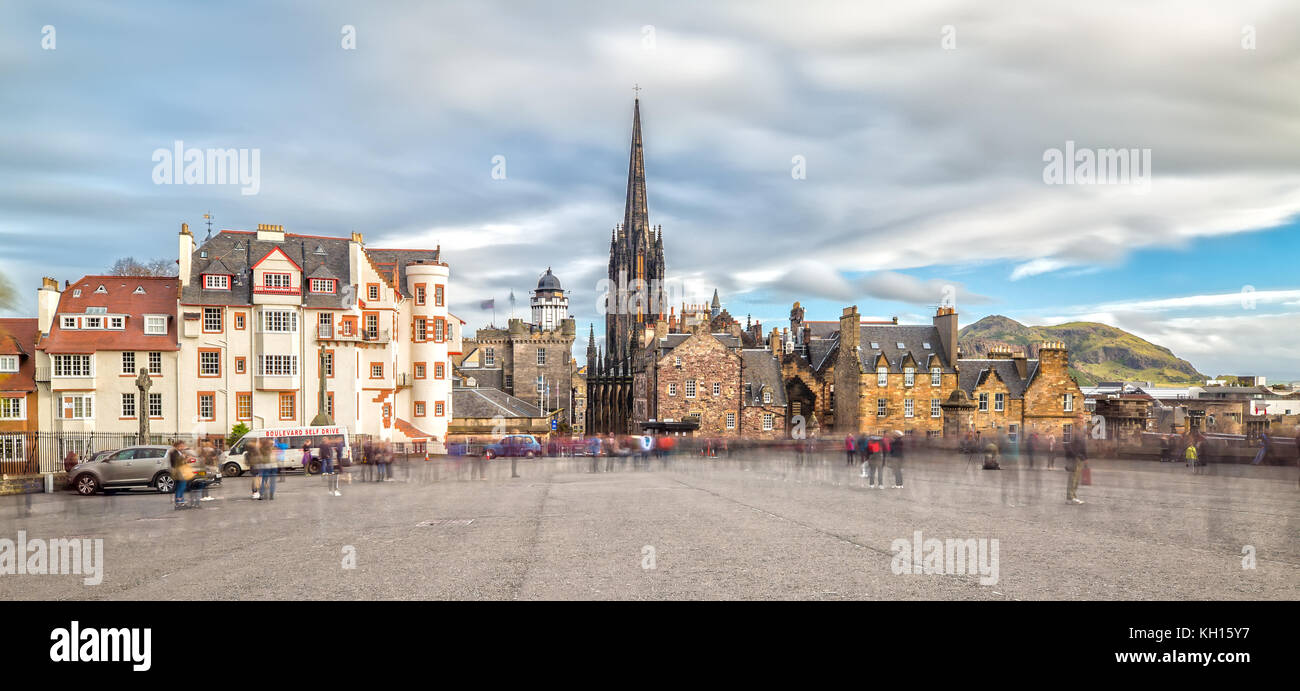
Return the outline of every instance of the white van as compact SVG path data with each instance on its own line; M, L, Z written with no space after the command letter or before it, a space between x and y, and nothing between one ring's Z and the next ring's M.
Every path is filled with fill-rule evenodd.
M247 433L226 451L221 454L220 466L223 477L238 476L251 469L247 459L247 448L250 443L270 439L276 447L275 456L278 467L286 469L302 469L302 447L306 442L312 450L313 460L307 471L313 474L320 472L321 464L318 459L322 445L328 442L336 445L341 442L343 446L343 457L345 461L351 459L350 437L347 428L342 426L310 426L306 427L256 429Z

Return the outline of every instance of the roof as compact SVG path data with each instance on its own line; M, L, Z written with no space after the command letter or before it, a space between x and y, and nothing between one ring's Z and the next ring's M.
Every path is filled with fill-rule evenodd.
M117 351L174 351L179 349L176 310L179 280L174 277L100 276L85 276L60 293L56 316L47 335L40 340L38 348L49 354L93 353L100 350ZM83 315L92 307L104 308L109 315L126 315L125 330L63 330L61 315ZM167 332L159 335L145 335L143 318L146 314L167 316ZM96 292L101 285L105 292Z
M409 265L422 263L427 264L441 263L440 249L398 249L366 248L365 252L380 269L396 269L397 276L389 275L389 280L395 283L400 294L407 298L412 296L406 288L406 270Z
M890 372L901 373L906 356L910 354L918 370L927 370L932 367L939 367L945 374L956 371L948 363L938 329L931 325L872 324L860 326L859 350L861 363L869 372L875 370L879 356L883 354L887 361Z
M454 387L452 391L452 409L454 418L460 419L471 418L491 418L497 416L508 418L543 418L548 416L537 407L497 389L489 388Z
M537 291L548 290L561 290L561 284L557 277L554 276L550 267L548 267L545 274L539 279L537 286Z
M741 351L742 361L742 406L762 406L762 390L766 387L772 391L772 402L768 405L781 407L786 405L786 398L781 371L780 364L768 349L745 349Z
M283 241L258 240L256 232L224 230L194 249L190 282L181 290L180 301L182 305L253 305L253 283L250 268L278 248L299 267L307 278L324 271L345 283L350 274L349 239L286 234ZM303 291L303 306L309 308L343 308L346 297L341 287L335 294L316 294ZM204 290L202 276L210 267L224 267L224 272L233 276L228 290Z
M1007 387L1009 393L1012 399L1022 398L1026 389L1037 373L1039 361L1035 359L1027 359L1027 376L1022 379L1012 359L1001 358L997 359L961 359L958 387L973 398L975 389L981 385L995 372Z
M33 318L0 319L0 355L19 355L19 370L15 373L0 373L0 391L9 392L28 392L36 390L35 377L35 355L36 345L39 337L38 320Z

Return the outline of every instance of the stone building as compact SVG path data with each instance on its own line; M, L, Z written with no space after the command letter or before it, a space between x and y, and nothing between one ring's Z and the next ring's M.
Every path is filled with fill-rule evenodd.
M540 323L528 323L521 319L510 319L504 329L491 327L478 330L473 337L464 340L464 355L456 365L461 376L474 379L476 387L496 389L549 412L560 411L557 420L570 426L574 415L573 365L572 348L576 335L575 321L567 315L567 299L563 295L558 278L549 269L539 280L534 296L533 315L555 325L549 328ZM555 322L562 308L564 317ZM541 304L536 300L539 294L543 296Z

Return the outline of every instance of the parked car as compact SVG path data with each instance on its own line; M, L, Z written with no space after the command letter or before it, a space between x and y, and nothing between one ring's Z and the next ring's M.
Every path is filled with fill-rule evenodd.
M498 456L514 456L532 458L541 455L542 449L541 445L533 435L507 435L497 442L487 445L484 450L484 457L489 460Z
M101 491L134 488L152 488L161 493L175 492L175 481L165 457L171 447L164 445L143 445L123 448L105 455L97 455L73 467L69 474L71 487L81 496L91 496ZM191 464L198 460L187 450Z

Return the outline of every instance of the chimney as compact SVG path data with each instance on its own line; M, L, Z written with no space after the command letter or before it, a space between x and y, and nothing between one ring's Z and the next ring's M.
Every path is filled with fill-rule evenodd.
M1024 350L1018 350L1012 355L1012 359L1019 377L1022 380L1026 379L1028 375L1027 356Z
M284 241L285 235L284 230L282 225L265 224L258 224L257 229L257 239L263 241L280 242Z
M933 324L938 333L943 350L947 365L951 368L956 368L958 357L958 317L954 307L939 307L933 319Z
M351 232L351 242L360 244L364 244L363 234L355 232ZM440 244L439 247L440 250Z
M192 258L195 248L195 242L187 223L182 223L178 239L178 252L179 280L182 287L188 286L191 278Z
M989 348L987 356L990 359L1012 359L1012 349L1003 345L994 345Z
M839 326L840 342L839 347L841 356L850 356L856 358L854 352L860 344L860 317L856 306L851 306L843 309Z
M779 331L774 327L770 333L768 339L768 346L774 357L779 360L783 357L782 346L782 339Z
M1059 341L1041 342L1038 347L1039 370L1042 375L1053 376L1067 376L1068 352L1064 343Z
M41 287L38 291L38 329L41 334L48 334L51 329L61 294L57 280L51 277L43 277Z
M668 333L668 323L665 319L660 319L655 322L654 331L654 336L657 341L666 337Z

